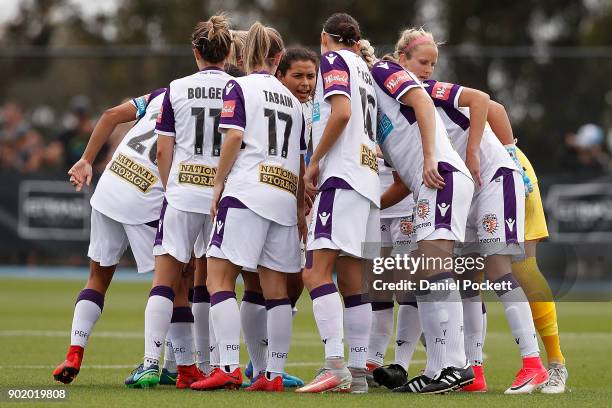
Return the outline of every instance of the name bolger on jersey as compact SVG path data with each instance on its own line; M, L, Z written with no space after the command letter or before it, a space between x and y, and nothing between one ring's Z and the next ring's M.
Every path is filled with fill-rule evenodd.
M259 215L282 225L291 226L297 224L297 195L300 166L300 155L305 153L306 148L304 136L305 123L300 102L273 76L262 71L228 82L223 95L223 110L219 127L220 131L235 129L243 132L243 145L228 176L223 195L237 198L250 209Z
M159 216L163 198L163 191L156 162L156 154L157 138L154 131L166 89L162 88L154 91L148 95L133 99L132 103L136 108L136 122L119 144L101 177L91 198L91 204L93 208L112 219L125 224L141 224L156 220ZM138 207L138 211L132 210Z
M218 129L223 107L223 94L225 86L232 77L218 68L209 67L189 76L172 81L163 103L161 114L156 127L156 132L161 135L175 138L175 146L173 159L166 190L166 198L171 206L183 211L202 213L208 213L212 196L212 190L222 143L222 135Z
M391 61L379 61L372 67L372 74L379 103L377 140L386 159L395 169L411 191L418 192L422 183L423 161L423 153L421 137L414 109L400 101L408 91L423 87L419 80L412 74L396 63ZM461 159L454 150L439 116L436 112L435 155L438 162L445 162L469 176L469 172Z
M353 189L379 206L380 200L380 187L378 177L378 166L375 150L375 137L377 129L376 113L378 105L372 77L366 64L359 55L347 50L325 53L321 59L312 112L312 141L314 150L320 141L331 112L331 104L330 97L334 95L344 95L350 99L351 109L351 116L342 134L320 163L319 187L324 186L326 180L332 177L339 177L346 181Z
M459 85L432 80L426 80L424 85L435 106L448 133L452 144L463 160L465 160L470 126L470 117L469 108L459 106L459 99L464 87ZM518 170L503 146L487 123L480 143L480 155L481 173L483 180L489 181L499 167L505 167Z

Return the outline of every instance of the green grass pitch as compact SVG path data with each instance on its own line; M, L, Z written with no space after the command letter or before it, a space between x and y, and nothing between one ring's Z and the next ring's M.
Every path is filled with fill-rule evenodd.
M123 380L141 359L143 350L142 334L144 309L150 285L145 282L119 282L114 283L107 294L104 312L90 339L81 372L74 383L66 387L69 391L68 402L29 402L10 403L0 398L0 406L18 406L140 407L206 406L211 407L239 407L288 406L295 407L352 406L375 407L418 405L422 406L455 407L486 405L490 407L535 406L609 406L612 395L611 377L608 370L612 354L612 303L558 303L558 312L562 343L570 375L569 384L571 391L563 395L504 396L502 391L511 383L520 363L518 350L510 333L498 303L488 302L489 319L485 350L485 370L490 390L487 394L453 394L442 396L397 395L382 389L373 389L368 395L297 395L290 390L281 395L222 391L210 392L196 392L161 386L150 390L128 390L123 385ZM51 371L63 358L68 344L74 301L84 282L76 280L20 279L0 277L0 389L5 393L8 388L59 388L64 386L53 381ZM312 315L309 297L305 293L299 303L293 331L293 339L287 371L309 381L323 360L323 350ZM423 368L425 355L423 348L418 347L410 371L411 376ZM242 363L247 362L246 347L242 347ZM386 356L392 359L393 351L390 346Z

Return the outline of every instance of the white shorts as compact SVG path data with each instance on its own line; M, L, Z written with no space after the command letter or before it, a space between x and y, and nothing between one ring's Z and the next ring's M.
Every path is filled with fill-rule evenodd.
M403 217L387 218L381 219L381 237L382 245L384 246L393 248L392 255L399 254L408 254L417 248L414 233L413 215Z
M153 255L160 255L169 254L182 263L188 263L191 258L197 238L200 234L204 237L208 237L212 228L211 215L184 211L176 209L164 201L161 212L160 220L153 250Z
M491 180L486 183L474 196L468 218L465 243L461 251L462 254L477 253L484 255L491 255L495 254L519 256L524 252L524 233L525 211L524 186L522 179L518 171L500 167Z
M88 257L99 264L104 267L116 265L119 263L121 257L129 245L137 264L138 273L150 272L154 269L153 245L157 229L156 226L157 222L133 225L123 224L112 219L92 208L91 219L90 242L88 252Z
M414 229L415 228L417 241L443 239L464 242L466 226L470 205L474 191L474 184L470 177L458 171L443 170L439 174L444 178L445 186L442 190L434 189L421 185L416 202Z
M380 210L368 199L352 189L331 187L318 193L313 206L313 217L309 227L307 245L308 251L320 249L331 249L340 250L342 255L347 255L359 258L372 259L380 256Z
M248 208L244 204L234 197L224 197L219 204L219 208L207 253L207 256L225 259L250 271L255 271L259 265L279 272L292 273L300 272L301 259L300 254L299 233L297 225L291 226L284 226L262 217Z

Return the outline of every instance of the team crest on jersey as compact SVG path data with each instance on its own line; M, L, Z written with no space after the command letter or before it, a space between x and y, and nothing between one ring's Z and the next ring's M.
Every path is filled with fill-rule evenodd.
M122 154L119 154L110 165L109 170L114 174L136 187L143 193L147 193L150 189L157 181L157 176L146 167L134 161L128 157Z
M377 174L379 171L377 158L376 153L367 146L362 144L360 148L360 164L369 168Z
M229 101L224 101L223 107L222 108L221 117L224 118L230 118L234 117L234 114L236 102L235 100L227 100Z
M427 199L420 199L417 204L417 214L419 218L425 219L430 213L430 207L429 200Z
M216 174L216 167L213 167L197 164L180 163L179 167L178 180L179 184L188 184L203 187L214 187L214 178Z
M497 231L499 225L498 223L498 219L496 215L492 213L489 213L484 215L482 221L482 226L485 231L491 234L492 234L496 231Z
M290 171L279 166L261 164L259 167L259 182L275 187L290 193L295 196L297 195L298 177Z
M412 217L405 217L400 219L400 231L403 235L407 235L407 236L412 234L414 230L413 222L412 221Z
M341 70L332 70L327 73L323 75L324 87L326 90L333 86L343 86L348 87L349 83L349 77L348 72Z
M228 83L226 86L226 95L230 95L229 94L233 88L234 86L234 84L232 83Z
M436 99L443 100L448 100L450 96L450 94L453 84L440 82L437 82L433 87L431 93L432 97Z
M402 85L411 80L410 75L406 71L402 70L403 71L398 71L391 75L385 80L384 85L387 90L392 94L396 93Z

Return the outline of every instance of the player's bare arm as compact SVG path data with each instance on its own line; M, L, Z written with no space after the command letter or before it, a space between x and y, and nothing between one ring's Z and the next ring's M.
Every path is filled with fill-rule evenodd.
M466 154L466 164L474 180L478 187L482 186L482 181L480 177L480 146L486 122L490 98L488 94L478 90L464 87L459 97L458 103L460 107L468 107L470 112L470 126Z

